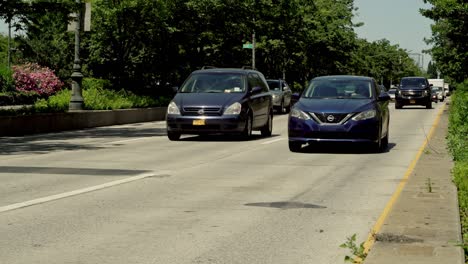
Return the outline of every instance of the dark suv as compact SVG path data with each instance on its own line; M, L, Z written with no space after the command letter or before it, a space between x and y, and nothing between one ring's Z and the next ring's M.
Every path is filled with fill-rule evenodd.
M395 97L395 108L400 109L406 105L419 105L426 106L427 110L432 108L431 92L431 88L432 84L429 84L427 78L423 77L405 77L401 79L400 85L396 92Z
M168 139L173 140L178 140L182 134L215 134L219 133L240 134L246 138L251 136L252 130L260 130L263 136L271 136L272 131L273 111L272 97L263 74L258 71L249 69L213 68L194 71L182 85L168 107L166 118Z

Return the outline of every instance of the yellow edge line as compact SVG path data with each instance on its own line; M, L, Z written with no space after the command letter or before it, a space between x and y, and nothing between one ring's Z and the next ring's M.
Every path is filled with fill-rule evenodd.
M396 190L387 204L384 209L377 221L373 227L367 239L364 244L364 253L368 253L375 241L375 236L380 230L392 208L396 201L400 195L415 167L423 152L428 142L432 136L436 127L437 127L441 117L446 105L444 104L437 116L426 138L421 146L418 151L415 157L410 164L399 184Z

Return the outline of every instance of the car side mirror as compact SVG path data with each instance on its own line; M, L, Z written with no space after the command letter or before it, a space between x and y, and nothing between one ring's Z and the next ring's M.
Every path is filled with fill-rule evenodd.
M299 100L301 96L301 94L296 92L297 93L293 93L291 96L291 106L295 104L298 100L299 102Z
M259 86L257 86L253 88L252 89L250 92L252 94L257 94L261 92L262 90L263 89Z
M385 93L381 93L378 97L377 100L379 101L383 101L382 102L391 100L391 99L388 93L384 92Z
M178 86L173 86L175 87L172 87L173 92L177 93L179 88Z

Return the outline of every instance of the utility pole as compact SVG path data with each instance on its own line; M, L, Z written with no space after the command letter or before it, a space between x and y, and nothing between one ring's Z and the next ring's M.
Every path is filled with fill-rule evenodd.
M252 36L252 68L255 69L255 48L256 44L255 37L255 31L254 29Z
M11 67L11 19L9 19L8 24L8 43L7 60L7 64L9 70Z
M71 76L72 82L72 94L69 106L69 110L83 110L84 102L82 95L82 84L83 74L81 73L80 56L80 39L81 23L82 7L81 0L75 0L77 5L78 9L76 16L75 39L75 54L73 68L73 72Z

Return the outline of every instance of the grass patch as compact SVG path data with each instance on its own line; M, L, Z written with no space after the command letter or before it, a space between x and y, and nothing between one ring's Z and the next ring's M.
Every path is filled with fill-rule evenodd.
M465 258L468 259L468 137L466 136L468 133L468 79L465 82L457 86L457 88L452 98L449 120L449 124L448 145L455 162L453 170L453 180L457 187L462 229L463 245L465 252Z

